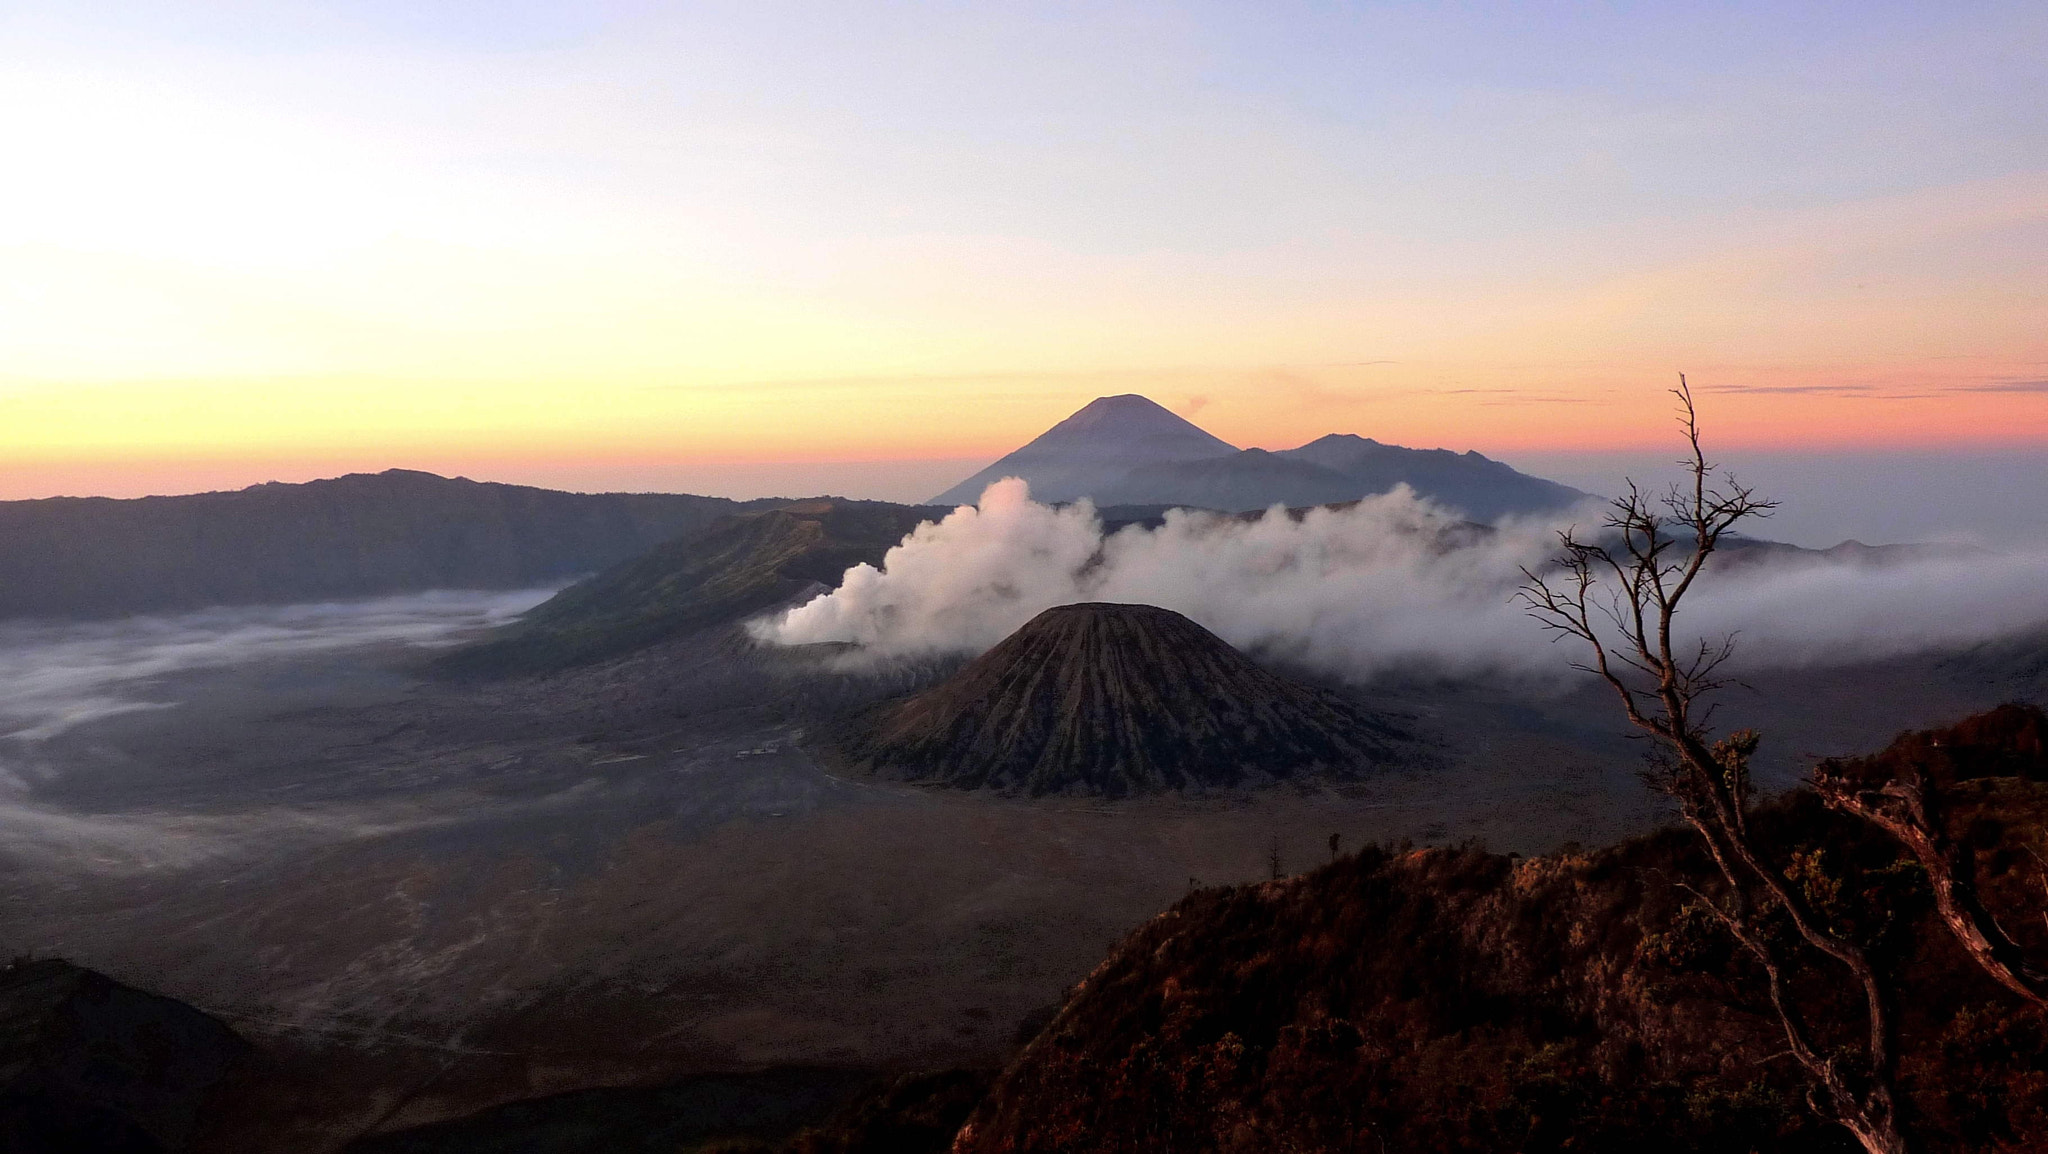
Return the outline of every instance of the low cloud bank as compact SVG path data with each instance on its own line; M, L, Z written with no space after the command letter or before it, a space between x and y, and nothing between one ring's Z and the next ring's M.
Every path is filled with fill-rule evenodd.
M1181 611L1233 644L1360 681L1385 673L1556 675L1577 654L1554 645L1513 599L1524 566L1539 568L1555 554L1557 522L1509 521L1492 532L1476 531L1404 488L1340 509L1318 508L1296 517L1277 510L1249 520L1176 510L1156 529L1132 526L1108 536L1088 503L1055 508L1031 501L1025 482L1011 477L989 487L980 503L919 527L875 566L850 568L839 589L753 627L757 638L778 644L853 643L853 661L982 652L1046 607L1079 601L1143 602ZM1811 561L1748 565L1703 580L1681 612L1684 628L1700 637L1739 631L1741 660L1752 667L1836 662L1987 641L2048 624L2048 556L1929 557L1882 566Z
M168 616L85 623L0 623L0 738L33 743L106 715L173 705L153 691L152 680L187 670L232 666L258 660L377 644L437 645L469 629L503 623L549 596L550 589L510 592L444 591L352 602L218 609Z

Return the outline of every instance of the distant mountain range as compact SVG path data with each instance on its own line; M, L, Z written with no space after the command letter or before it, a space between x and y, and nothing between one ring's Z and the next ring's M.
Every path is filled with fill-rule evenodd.
M1026 478L1041 501L1095 500L1107 528L1155 523L1176 505L1244 514L1279 504L1297 508L1352 500L1405 484L1477 521L1570 508L1588 495L1470 452L1410 449L1337 433L1288 451L1238 450L1145 398L1128 394L1098 399L992 466L922 506L834 498L734 500L685 494L581 494L396 470L296 484L269 483L237 491L133 499L65 498L0 502L0 616L86 619L237 605L343 600L436 589L515 589L595 574L485 644L489 652L452 654L447 664L471 672L537 672L611 657L684 630L727 624L787 599L808 582L829 588L856 561L876 562L918 524L978 498L987 483L1011 475ZM1884 565L1936 553L1929 547L1840 545L1824 554L1767 541L1731 541L1726 564L1816 559Z
M795 505L785 498L742 501L683 494L583 494L393 470L297 484L268 483L236 491L134 499L62 498L0 502L0 618L97 618L222 606L351 599L440 588L509 589L558 582L645 557L644 563L535 612L519 644L495 651L511 667L551 667L572 653L590 660L707 612L720 621L768 594L734 575L693 577L725 545L700 536L732 517ZM1094 497L1109 524L1152 522L1173 505L1236 511L1345 501L1406 483L1476 519L1567 506L1585 495L1471 453L1406 449L1352 436L1331 436L1284 453L1237 449L1141 396L1102 397L932 503L944 507L975 501L988 481L1023 475L1043 501ZM831 500L829 521L845 524L858 542L859 559L875 559L919 521L941 517L945 508ZM839 537L825 533L806 579L836 584ZM854 508L896 510L853 523ZM771 534L778 521L724 532ZM735 580L750 591L729 599L722 590ZM755 577L757 556L734 560ZM600 609L601 594L621 601Z
M784 503L669 494L580 494L394 470L297 484L268 483L236 491L134 499L68 498L0 502L0 617L90 618L233 605L345 599L438 588L516 588L557 582L610 565L732 513Z
M1386 492L1402 483L1474 520L1490 522L1507 515L1548 512L1568 508L1590 497L1577 489L1522 473L1474 452L1405 448L1350 434L1332 434L1290 450L1237 449L1143 396L1130 394L1099 398L991 466L932 499L937 506L973 503L989 483L1013 475L1027 480L1038 500L1058 503L1090 498L1099 506L1189 506L1236 513L1280 504L1295 507L1341 502Z

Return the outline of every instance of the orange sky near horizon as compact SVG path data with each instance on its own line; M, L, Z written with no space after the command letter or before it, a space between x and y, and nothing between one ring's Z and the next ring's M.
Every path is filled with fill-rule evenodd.
M127 496L212 489L397 467L580 489L661 487L664 476L727 476L727 490L753 477L760 493L802 492L803 463L870 465L933 463L933 477L994 460L1099 394L1141 392L1240 447L1288 448L1329 432L1354 432L1413 447L1475 448L1497 457L1530 452L1660 450L1671 442L1672 372L1589 384L1585 370L1457 372L1390 364L1199 372L1193 370L782 383L697 392L653 387L530 391L487 384L389 391L265 385L77 386L0 396L0 428L36 431L36 442L10 435L0 474L0 499L87 494ZM2048 386L2026 381L2020 364L1992 377L1979 357L1903 371L1717 370L1690 373L1712 446L1722 451L2048 447ZM1527 374L1537 385L1494 383Z
M1054 18L1025 5L934 11L610 9L451 3L423 23L412 10L298 0L157 19L114 0L72 0L0 19L0 109L0 149L22 178L0 182L0 498L186 491L400 466L500 480L630 488L725 470L733 485L801 488L817 463L866 464L830 476L922 476L1005 453L1098 395L1141 392L1237 445L1284 449L1332 431L1495 454L1657 448L1671 437L1668 388L1684 370L1697 388L1711 443L1726 450L2048 447L2048 109L2038 67L2048 21L2024 6L1953 15L1902 4L1787 23L1780 5L1602 14L1565 6L1480 10L1191 7L1175 16L1121 3Z
M13 325L0 329L0 497L153 491L404 465L516 481L577 471L592 486L628 485L662 465L996 458L1099 394L1141 392L1236 444L1283 449L1331 431L1483 452L1656 447L1669 435L1667 389L1684 370L1698 389L1715 442L1729 449L2048 445L2048 174L1781 212L1695 222L1680 238L1659 228L1607 229L1598 248L1481 277L1469 271L1411 283L1370 271L1374 259L1422 269L1431 256L1382 237L1344 250L1210 258L1172 253L1107 264L1041 246L911 237L864 254L804 253L830 275L732 292L612 244L540 258L505 238L419 259L423 242L389 242L289 269L37 250L50 282L14 292Z

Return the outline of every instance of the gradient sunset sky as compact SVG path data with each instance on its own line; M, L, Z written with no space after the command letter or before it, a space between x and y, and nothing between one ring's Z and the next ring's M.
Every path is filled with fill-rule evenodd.
M821 462L898 499L938 490L1102 393L1143 392L1237 444L1284 448L1333 430L1532 459L1567 451L1634 452L1669 440L1667 387L1687 371L1723 447L1748 452L2036 452L2048 435L2048 4L742 4L15 0L0 18L0 497L184 491L398 466L571 487L803 492Z

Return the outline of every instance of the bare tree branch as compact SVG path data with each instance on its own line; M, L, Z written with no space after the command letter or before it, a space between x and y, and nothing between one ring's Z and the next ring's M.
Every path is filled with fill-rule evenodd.
M1939 916L1968 955L1992 978L2037 1007L2048 1007L2048 971L2032 963L1978 897L1973 881L1974 859L1967 847L1956 846L1946 834L1939 813L1939 791L1922 773L1910 773L1877 784L1851 780L1838 762L1824 762L1816 768L1811 782L1826 805L1860 817L1885 831L1910 852L1926 872Z
M1727 683L1716 674L1735 654L1734 636L1685 644L1674 641L1674 621L1680 606L1731 529L1752 518L1769 516L1776 506L1730 476L1719 477L1704 453L1696 406L1684 376L1678 385L1679 421L1688 450L1686 480L1653 503L1632 480L1603 519L1604 540L1581 539L1576 528L1560 534L1560 554L1548 574L1525 569L1519 600L1531 617L1558 638L1573 638L1590 652L1590 661L1575 664L1599 676L1614 691L1630 724L1657 740L1666 751L1654 783L1678 801L1681 817L1700 837L1729 892L1725 904L1700 898L1765 972L1772 1003L1792 1053L1814 1084L1808 1101L1854 1134L1871 1154L1903 1154L1908 1148L1895 1119L1890 1019L1881 978L1862 947L1827 924L1751 837L1746 819L1752 790L1747 765L1758 739L1747 730L1710 742L1707 727L1714 706L1703 700ZM1807 946L1841 966L1863 995L1863 1042L1852 1070L1816 1045L1785 974L1791 958L1769 942L1761 918L1781 911Z

